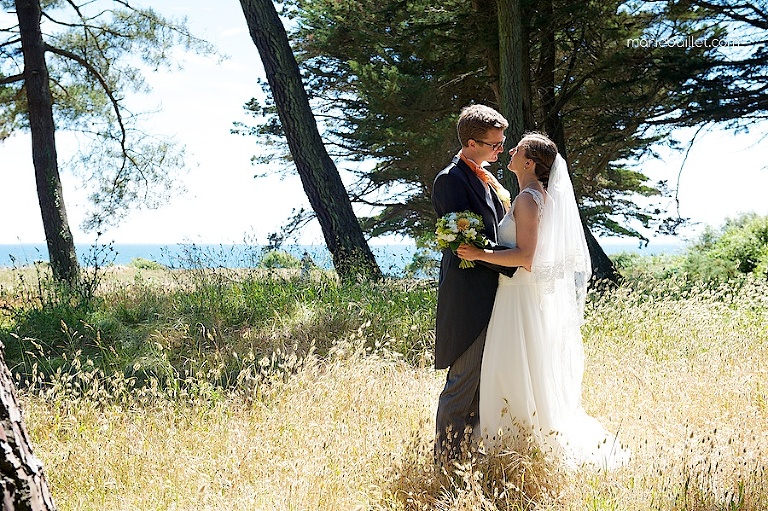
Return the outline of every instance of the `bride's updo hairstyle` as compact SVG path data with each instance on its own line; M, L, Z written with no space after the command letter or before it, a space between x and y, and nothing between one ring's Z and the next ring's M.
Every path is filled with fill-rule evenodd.
M525 148L525 157L534 161L535 165L535 174L545 189L547 188L551 169L558 153L556 144L544 134L537 132L527 132L524 135L520 145Z

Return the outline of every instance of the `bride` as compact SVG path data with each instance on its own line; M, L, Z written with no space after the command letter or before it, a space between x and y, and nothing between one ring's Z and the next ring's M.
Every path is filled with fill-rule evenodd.
M551 139L539 133L528 133L510 153L512 158L508 168L516 174L521 190L499 226L499 242L511 250L493 251L462 244L457 253L463 259L520 267L512 278L501 276L484 349L480 382L480 429L485 447L491 450L512 448L531 435L541 449L550 452L571 468L586 464L605 469L625 464L630 454L621 448L616 437L608 433L598 421L586 414L581 405L581 388L584 358L581 334L587 285L591 274L590 260L567 166Z

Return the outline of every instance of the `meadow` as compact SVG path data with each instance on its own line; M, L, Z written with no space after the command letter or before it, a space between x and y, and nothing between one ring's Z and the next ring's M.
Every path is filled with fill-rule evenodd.
M764 280L748 278L719 285L701 286L682 275L651 273L638 266L620 287L591 293L583 332L586 355L582 405L633 451L630 464L620 469L567 471L532 451L508 452L493 456L472 456L449 472L435 467L432 461L434 411L445 373L432 368L435 281L399 279L342 286L327 272L316 271L302 279L297 270L270 271L210 269L179 271L136 266L108 268L87 300L54 290L40 268L0 269L0 329L10 367L17 376L25 417L38 456L43 461L59 510L530 510L756 510L768 508L768 286Z

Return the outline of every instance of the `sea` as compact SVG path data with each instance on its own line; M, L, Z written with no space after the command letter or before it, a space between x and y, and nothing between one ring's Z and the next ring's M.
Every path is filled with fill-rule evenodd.
M143 259L156 262L172 268L222 267L233 268L256 267L267 249L263 246L240 244L212 244L178 243L174 244L123 244L95 245L77 244L76 249L81 265L90 266L127 265L136 259ZM414 244L369 245L382 271L388 276L401 276L417 251ZM31 265L38 261L48 261L47 246L43 243L20 243L16 244L0 244L0 267L18 267ZM682 253L684 245L680 243L652 244L642 248L639 244L615 243L600 243L608 255L626 252L650 255ZM280 248L300 259L306 254L321 268L332 268L332 259L327 249L320 245L287 245Z

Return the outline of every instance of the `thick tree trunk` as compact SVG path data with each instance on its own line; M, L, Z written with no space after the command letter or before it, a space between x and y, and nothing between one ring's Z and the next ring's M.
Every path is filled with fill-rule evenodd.
M556 78L555 74L556 50L554 23L545 23L541 31L541 49L539 67L541 71L542 83L538 88L540 92L541 114L546 134L556 143L563 157L567 160L565 137L561 116L556 104ZM539 4L542 11L542 16L545 20L554 18L554 7L551 0Z
M547 135L555 142L562 157L568 162L568 154L563 122L557 103L555 66L556 60L556 46L554 24L545 24L541 34L541 50L539 66L542 81L539 85L541 115ZM618 282L619 275L610 259L606 254L582 218L582 223L590 255L592 265L593 279L598 282ZM551 0L538 4L544 19L552 19L554 15L554 7Z
M524 73L523 68L527 64L524 60L525 35L522 20L522 9L520 0L497 0L499 40L499 77L500 111L509 122L509 126L506 135L510 147L516 145L526 130L525 122L526 98L530 101L530 96L525 93ZM518 183L513 173L505 172L503 181L514 197L519 191Z
M301 80L299 69L289 43L287 35L272 0L241 0L241 5L253 40L260 54L287 141L306 194L321 226L328 249L332 255L336 270L343 280L353 280L359 275L369 278L381 278L381 272L363 234L347 193L334 163L326 151Z
M38 196L53 275L59 281L74 285L78 282L79 268L73 238L68 224L57 160L52 102L47 65L45 59L45 45L40 28L41 10L39 0L15 0L24 62L25 87L28 103L29 120L32 143L33 164L35 169Z
M42 464L33 454L31 445L15 393L11 374L6 365L3 354L4 348L0 342L0 448L3 452L0 456L0 491L2 491L2 511L51 511L56 510L44 473Z
M73 286L77 283L80 270L64 203L64 198L56 155L56 130L53 120L53 104L48 76L48 66L45 61L45 45L40 27L40 3L36 0L16 0L16 14L19 20L19 31L21 35L21 48L24 55L24 85L26 90L29 114L29 127L32 137L32 161L34 165L37 185L37 194L43 219L43 226L54 278L61 282L67 282Z
M608 283L617 284L621 277L612 261L611 261L585 223L582 221L585 235L591 259L592 267L592 281L597 283L599 286Z

